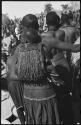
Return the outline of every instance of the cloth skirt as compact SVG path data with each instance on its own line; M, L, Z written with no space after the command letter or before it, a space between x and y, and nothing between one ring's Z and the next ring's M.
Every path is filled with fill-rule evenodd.
M47 86L37 87L39 86L35 87L37 86L28 86L24 85L24 104L25 116L26 124L54 124L52 125L60 124L59 115L57 103L56 94L53 87L51 86L52 87Z

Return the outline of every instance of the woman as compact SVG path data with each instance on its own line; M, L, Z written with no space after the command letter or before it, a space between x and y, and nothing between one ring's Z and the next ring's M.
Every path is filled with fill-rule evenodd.
M25 115L26 124L60 124L59 115L57 106L56 93L55 93L53 85L49 85L51 84L47 81L47 75L46 71L44 67L45 63L44 51L40 42L41 40L41 39L36 30L38 30L38 23L37 19L34 15L30 14L24 17L22 21L23 28L25 32L21 33L24 35L21 35L22 43L21 47L16 49L16 50L15 54L19 61L18 65L19 64L20 65L18 71L18 77L21 81L22 79L22 84L24 84L24 93L23 91L24 97L24 108L26 116ZM31 32L29 34L26 29L29 29L27 30ZM30 29L32 25L32 30L30 30ZM25 56L25 60L24 62L24 58Z

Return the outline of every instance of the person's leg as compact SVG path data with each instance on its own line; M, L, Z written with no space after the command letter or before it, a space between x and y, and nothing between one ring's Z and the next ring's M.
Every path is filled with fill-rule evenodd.
M21 124L25 124L25 118L23 108L19 108L18 110L17 108L17 111L19 118L21 122Z
M63 120L64 124L68 124L67 123L69 124L72 123L72 116L73 118L72 113L72 102L70 94L71 86L72 86L71 83L71 74L70 76L71 73L67 71L67 69L63 67L59 66L57 68L56 66L56 71L59 73L60 77L64 82L65 83L63 87L61 89L60 87L61 90L60 91L59 98L60 96L60 100L59 104L60 102L59 106L60 104L61 119Z
M65 89L71 91L72 87L72 75L71 71L68 71L65 67L61 66L56 66L56 70L60 77L60 79L64 81L65 83Z
M75 123L80 123L80 90L81 86L80 83L80 79L76 79L76 74L74 75L73 86L73 92L72 90L73 93L73 97L72 95L73 100L72 104L73 114L73 119Z
M17 109L18 116L22 124L26 123L25 122L25 119L23 109L23 85L17 81L8 81L8 89L14 103Z

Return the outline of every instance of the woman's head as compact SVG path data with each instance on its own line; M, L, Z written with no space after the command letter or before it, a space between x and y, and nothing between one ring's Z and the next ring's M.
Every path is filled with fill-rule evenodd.
M32 14L27 14L29 15L24 16L21 22L21 25L27 28L32 28L36 30L38 30L39 26L37 17L36 16Z

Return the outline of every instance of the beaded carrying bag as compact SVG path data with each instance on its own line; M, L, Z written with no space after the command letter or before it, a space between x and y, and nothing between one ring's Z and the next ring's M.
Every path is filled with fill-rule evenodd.
M18 60L18 77L20 80L31 81L36 81L41 79L45 76L44 63L44 59L43 55L42 51L43 53L42 49L43 49L41 44L35 45L37 44L33 45L35 44L26 44L28 43L22 45L20 51L19 49Z

